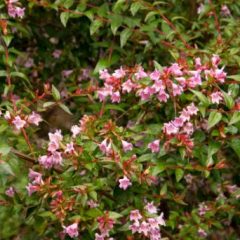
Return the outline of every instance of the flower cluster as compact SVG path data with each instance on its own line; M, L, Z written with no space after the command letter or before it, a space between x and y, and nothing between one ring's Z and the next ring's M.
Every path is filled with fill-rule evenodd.
M39 126L39 124L42 120L41 116L37 113L36 112L32 112L30 115L22 116L17 115L15 116L11 115L9 111L6 111L4 115L4 118L11 123L12 123L17 130L21 130L23 128L27 126L27 124L31 124L34 125Z
M109 233L112 228L113 230L113 226L115 222L114 219L113 219L109 217L109 213L107 212L104 216L100 217L97 218L99 231L100 231L100 234L96 233L95 236L95 240L113 240L113 238L109 238Z
M132 223L129 227L133 234L138 233L143 235L151 240L159 240L161 239L160 226L165 226L165 222L163 218L163 213L160 214L160 216L153 215L157 213L157 209L152 202L147 204L145 207L146 212L147 210L147 215L152 215L149 217L143 216L138 209L134 210L131 211L130 216L130 221L132 221Z
M119 103L121 100L121 94L135 92L137 96L140 96L141 100L145 101L150 99L150 97L154 96L161 102L167 102L171 95L172 98L180 95L188 89L196 88L198 86L202 85L203 79L204 77L207 82L209 80L221 83L224 83L227 74L222 70L225 68L219 68L220 59L218 55L213 55L210 63L202 65L200 57L195 59L195 68L189 70L186 64L174 63L170 66L165 68L161 71L156 69L152 72L145 72L142 66L138 66L132 70L127 68L125 69L122 67L115 70L113 74L110 74L107 69L101 70L100 73L100 79L104 80L104 86L98 90L98 96L100 101L104 101L108 96L111 98L112 103Z
M62 165L62 153L59 151L58 151L60 148L60 144L63 138L62 133L61 135L61 130L56 130L55 133L49 133L49 140L50 140L48 144L48 154L39 157L39 163L48 169L54 167L52 166L57 166ZM73 147L71 143L68 145L67 146L67 151L72 151L73 149Z

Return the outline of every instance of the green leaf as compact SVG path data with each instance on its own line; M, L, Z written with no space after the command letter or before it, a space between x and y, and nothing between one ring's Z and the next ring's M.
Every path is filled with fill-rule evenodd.
M13 36L11 35L6 35L1 38L3 38L5 43L7 46L7 48L10 44L13 38Z
M52 92L53 98L57 101L59 101L61 97L59 92L57 88L53 85L52 86Z
M183 170L179 168L175 170L175 175L177 183L178 182L183 178L184 174L184 170Z
M63 6L68 9L73 5L74 1L75 0L64 0L64 2Z
M55 102L46 102L43 104L43 108L47 108L55 104Z
M240 158L240 139L232 139L230 143L231 148L233 149L239 158Z
M11 149L12 148L8 145L4 143L1 143L0 146L0 154L3 156L7 155L10 151Z
M102 21L101 21L98 19L97 19L93 21L90 26L90 35L92 35L97 32L99 28L103 25Z
M60 15L60 19L62 24L63 24L64 27L66 27L68 20L70 15L69 12L62 12Z
M231 125L236 123L240 121L240 112L234 112L230 120L228 125Z
M115 219L117 219L123 217L123 215L116 212L111 211L107 212L109 213L109 217Z
M149 11L144 20L146 22L150 19L152 19L150 18L157 14L158 13L154 11L150 11L150 13Z
M109 67L110 63L108 59L101 59L103 58L99 59L98 63L96 65L94 70L94 74L100 73L99 72L99 71L104 69L108 67Z
M240 81L240 75L229 75L231 76L227 76L227 78L234 79L232 80Z
M61 103L58 105L67 113L71 115L72 115L72 114L69 108L65 105Z
M158 62L154 60L153 62L154 64L155 69L159 70L160 71L164 70L163 69L163 68Z
M6 174L14 176L15 175L11 167L8 163L4 162L5 163L1 163L0 166L0 175L5 175Z
M29 80L27 76L23 73L19 72L11 72L10 75L12 77L18 77L23 79L27 81L28 83L29 81Z
M122 31L120 35L120 43L122 49L125 45L127 41L130 37L132 35L132 31L130 29L126 29Z
M194 96L195 94L201 102L203 104L206 106L210 105L209 104L209 101L207 97L202 93L198 91L194 90L190 90L193 94L194 92Z
M234 101L232 97L226 93L227 92L222 91L224 98L224 102L225 100L226 106L230 109L232 109L234 105Z
M114 15L111 19L111 29L113 33L113 35L116 35L116 33L119 27L121 26L122 22L122 16L118 15Z
M216 111L212 111L209 116L208 121L208 129L209 129L216 125L222 118L222 114Z
M132 3L130 9L131 12L133 16L139 11L139 8L140 10L142 6L141 3L136 1L137 2Z

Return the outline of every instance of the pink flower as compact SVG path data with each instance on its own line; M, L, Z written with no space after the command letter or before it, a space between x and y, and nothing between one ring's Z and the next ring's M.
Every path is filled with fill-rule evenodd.
M193 124L191 122L187 122L183 129L183 131L189 135L191 135L193 133L194 129L193 128Z
M151 229L159 229L159 225L157 220L155 219L157 218L148 218L147 220Z
M87 201L87 205L91 208L95 208L99 206L99 204L91 199L92 200L89 200Z
M120 69L115 70L115 72L111 75L114 77L120 79L118 78L123 78L126 74L125 70L121 67L120 68Z
M63 78L68 78L73 72L73 70L63 70L61 73Z
M26 121L21 119L20 116L16 116L13 121L13 123L15 126L17 130L19 130L23 128L26 124Z
M111 99L112 103L116 103L115 102L119 103L121 99L120 100L120 95L119 91L115 91L117 92L113 92L111 96Z
M25 8L22 8L14 6L12 3L9 3L8 6L8 14L10 17L17 18L15 17L23 18L25 10Z
M175 78L181 86L185 87L186 85L186 79L183 77L178 77L176 78Z
M70 153L74 152L74 147L73 142L68 143L66 144L66 148L64 152L66 153Z
M129 78L127 81L122 84L122 92L125 93L125 92L130 93L136 86Z
M199 57L195 59L195 67L198 71L199 68L200 70L202 66L201 62L201 59Z
M173 63L169 69L171 73L175 76L182 76L183 74L183 72L182 72L180 67L178 63L174 63L174 65Z
M64 232L70 236L71 238L78 237L79 233L78 232L78 224L76 223L74 223L66 227L64 227Z
M198 234L199 236L204 238L208 236L207 235L206 231L202 230L204 229L199 228L198 230Z
M107 151L108 144L107 143L107 139L104 139L99 145L99 147L101 151L101 152L105 154Z
M215 54L214 53L211 59L212 63L212 65L215 67L217 67L219 64L221 60L219 56Z
M164 91L160 91L158 95L157 96L158 100L161 102L167 102L167 100L169 97L169 95Z
M31 196L32 194L33 193L38 191L39 190L39 186L34 185L33 186L30 182L27 187L26 185L27 192L28 190L28 195Z
M202 84L201 76L199 71L189 71L189 73L193 75L193 76L188 79L187 82L188 87L192 88L196 88L195 87Z
M55 142L54 141L58 143L62 141L63 137L61 133L61 130L56 130L55 133L51 133L47 134L49 135L49 139L51 142Z
M146 207L145 205L145 209L150 213L153 214L157 213L157 209L155 205L154 206L153 202L149 203L147 203Z
M8 111L6 111L4 115L4 117L6 120L10 120L11 118L10 112Z
M216 91L218 92L215 92L210 95L212 103L214 103L219 104L222 99L223 101L222 93L220 91Z
M148 77L147 73L146 73L142 67L139 67L138 71L135 73L135 76L137 80Z
M5 192L6 195L10 197L14 197L15 193L15 191L13 187L9 187Z
M168 122L170 123L164 123L164 132L169 135L173 134L177 134L179 130L172 122Z
M161 74L160 71L156 70L154 71L150 74L150 78L155 81L159 80Z
M156 80L152 86L152 89L153 87L155 94L157 92L164 91L165 90L165 86L163 84L162 80L157 80L157 82Z
M81 132L81 128L79 126L75 125L74 124L71 128L72 136L74 138Z
M197 115L198 109L194 104L195 103L191 103L188 107L187 105L187 110L190 115Z
M154 141L148 144L148 148L151 149L152 153L156 153L159 152L160 149L159 144L160 144L160 140L154 140Z
M184 122L184 119L180 117L178 117L174 119L173 123L177 128L178 126L178 128L183 126Z
M131 151L133 149L133 145L130 143L126 141L122 140L121 143L122 141L123 150L124 152Z
M62 54L62 50L57 49L56 48L52 54L52 56L56 59L60 58L61 54Z
M37 126L39 125L39 124L42 120L41 116L38 114L34 112L32 112L32 114L28 116L27 120L28 122Z
M231 13L229 9L226 5L222 5L221 10L221 15L224 16L231 16Z
M48 147L48 151L53 152L55 152L59 147L59 143L55 141L51 141L50 143L49 141Z
M62 153L55 151L57 152L53 152L52 155L52 160L54 165L62 165L62 159L63 161L61 154Z
M44 168L48 169L52 168L53 164L54 164L53 161L52 156L43 155L45 156L40 156L38 160L40 164L44 166Z
M186 109L182 109L184 110L181 112L180 118L181 118L185 121L189 121L191 116L190 112Z
M160 216L159 215L156 219L159 225L164 226L166 226L165 220L163 218L163 213L161 213Z
M31 180L33 184L35 184L39 185L43 183L42 178L42 174L38 172L34 171L31 169L29 169L29 173L28 176L30 180Z
M155 92L154 88L149 87L145 87L147 88L140 90L139 94L141 98L141 100L144 100L142 101L147 100L148 100L152 94L156 93Z
M104 80L110 77L112 75L109 74L107 69L104 69L99 71L99 76L100 74L99 78Z
M149 228L149 223L148 223L145 221L144 221L140 224L139 231L137 232L142 233L146 236L147 236L150 229Z
M121 179L119 179L119 188L124 189L122 190L126 190L129 186L133 185L132 184L129 179L125 176Z
M130 213L130 220L133 221L137 221L141 219L142 219L142 215L140 213L138 209L134 210L133 209Z
M220 69L216 69L214 73L214 76L218 82L223 83L225 82L226 74L227 76L226 72L223 71L224 67Z
M174 83L172 85L173 92L173 96L181 95L183 91L183 88L181 86Z
M99 101L104 101L106 97L112 95L113 87L109 85L105 85L105 87L99 90L98 90L97 94L98 92L98 98L101 100Z
M95 233L95 240L105 240L105 236L106 235L102 234Z
M133 234L137 232L139 232L139 227L140 225L138 221L135 222L129 226L130 231L131 230Z

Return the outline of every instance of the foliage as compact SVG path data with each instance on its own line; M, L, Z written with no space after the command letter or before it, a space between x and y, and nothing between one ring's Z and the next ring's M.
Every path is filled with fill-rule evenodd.
M0 79L1 102L0 133L0 239L72 239L180 239L237 239L240 234L239 200L240 196L239 177L240 142L239 137L240 126L239 73L239 24L240 2L231 0L214 1L178 0L161 1L139 0L96 1L86 0L40 0L0 0Z

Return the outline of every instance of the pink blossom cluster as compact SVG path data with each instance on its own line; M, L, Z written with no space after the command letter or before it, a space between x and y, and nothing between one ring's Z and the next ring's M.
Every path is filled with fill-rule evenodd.
M40 190L40 186L44 183L42 179L42 174L31 169L29 171L29 176L28 174L29 180L32 182L27 185L29 186L26 186L26 188L28 192L29 196L33 195L31 194Z
M18 7L16 4L17 4L18 0L8 0L8 6L7 4L8 10L8 14L10 17L17 18L15 17L23 18L25 12L25 8Z
M161 71L155 69L153 72L146 72L141 65L133 69L135 70L121 67L110 74L107 69L101 70L99 73L100 77L104 82L104 86L98 90L98 97L102 102L108 97L110 97L112 103L119 103L121 100L121 94L135 92L143 101L149 100L153 95L161 102L167 102L168 98L178 96L188 89L195 88L200 85L202 85L202 79L204 76L206 80L212 79L217 82L224 83L227 74L223 71L224 67L219 68L220 59L218 55L213 55L209 64L202 65L200 58L196 58L194 69L189 70L186 64L174 63L170 66L165 68ZM150 83L142 82L143 79L148 79Z
M138 233L143 235L151 240L159 240L161 239L160 226L165 226L165 222L163 218L163 213L159 216L144 217L137 208L136 210L132 210L130 214L130 219L131 223L130 227L129 227L133 234ZM157 212L157 208L152 204L154 203L148 203L145 208L148 214L156 214Z
M23 117L18 115L14 116L11 115L9 111L6 111L4 115L4 118L8 121L14 125L17 130L21 130L23 128L27 126L27 124L32 124L38 126L39 126L39 124L42 120L41 116L37 113L33 112L29 115Z
M39 163L45 167L47 169L54 167L52 166L57 166L62 165L62 154L59 150L60 148L60 144L63 138L62 133L61 135L61 130L56 130L55 133L49 133L49 140L50 140L48 144L48 154L39 157ZM73 150L73 146L71 142L68 146L67 144L67 151L71 151Z
M100 231L100 234L96 233L95 236L95 240L113 240L113 238L109 238L109 233L112 228L113 230L113 226L115 222L114 219L110 218L107 212L104 216L100 217L97 218L99 231Z
M170 135L174 135L179 133L183 133L189 135L191 135L193 132L193 124L190 122L189 121L192 115L197 115L198 109L194 104L195 103L192 103L189 105L181 111L181 115L173 120L167 123L164 123L164 125L163 130L165 134Z
M105 139L99 144L99 150L100 148L101 152L107 156L109 156L112 152L113 151L112 146L111 140ZM122 148L124 152L127 152L132 150L133 148L133 144L124 140L121 140Z

